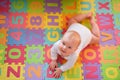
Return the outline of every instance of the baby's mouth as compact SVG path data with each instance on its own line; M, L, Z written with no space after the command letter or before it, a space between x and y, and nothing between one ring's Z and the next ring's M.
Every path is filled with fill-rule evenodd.
M65 55L65 51L63 50L61 50L61 56L64 57Z
M62 53L66 53L64 52L66 51L62 50L61 49Z

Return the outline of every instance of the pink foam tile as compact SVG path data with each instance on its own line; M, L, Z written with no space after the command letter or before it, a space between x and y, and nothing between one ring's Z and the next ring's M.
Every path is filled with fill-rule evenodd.
M115 33L116 45L119 45L120 43L120 30L115 30Z

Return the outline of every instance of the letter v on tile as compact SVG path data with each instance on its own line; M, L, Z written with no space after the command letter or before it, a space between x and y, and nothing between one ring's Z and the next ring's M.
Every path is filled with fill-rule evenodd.
M106 37L102 39L103 42L107 41L111 39L112 39L112 35L104 32L100 33L103 34L101 35Z

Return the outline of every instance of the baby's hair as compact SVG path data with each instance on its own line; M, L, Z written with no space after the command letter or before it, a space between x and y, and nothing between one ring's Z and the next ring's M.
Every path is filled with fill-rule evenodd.
M78 46L80 44L81 40L80 41L80 36L77 32L73 31L69 31L64 34L69 34L68 38L71 40L73 40L78 43ZM71 42L71 44L72 44L72 43Z

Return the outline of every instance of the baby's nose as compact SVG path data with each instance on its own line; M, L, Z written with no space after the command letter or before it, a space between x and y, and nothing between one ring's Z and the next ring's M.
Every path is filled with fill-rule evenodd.
M66 49L66 46L63 46L63 49Z

